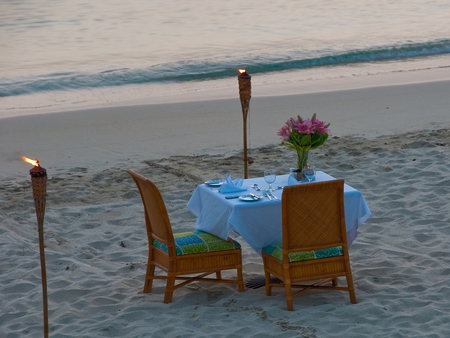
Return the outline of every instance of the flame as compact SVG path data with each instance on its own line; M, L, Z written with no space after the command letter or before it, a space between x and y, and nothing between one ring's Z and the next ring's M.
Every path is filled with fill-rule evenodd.
M246 71L245 69L238 69L239 73L243 74L247 72Z
M35 166L39 166L39 161L37 159L35 160L28 158L24 156L22 156L23 161L24 161L31 164Z

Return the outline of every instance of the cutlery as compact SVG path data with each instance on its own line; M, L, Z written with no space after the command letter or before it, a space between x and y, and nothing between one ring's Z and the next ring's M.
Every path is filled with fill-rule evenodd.
M225 199L235 199L240 197L242 195L235 195L231 196L225 196ZM261 196L251 193L249 194L253 199L257 200L261 198Z
M278 197L271 193L270 192L271 197L276 200L278 200Z
M267 192L265 192L266 197L270 200L273 200L269 193Z
M257 191L261 191L260 187L256 184L252 184L254 185L252 187Z

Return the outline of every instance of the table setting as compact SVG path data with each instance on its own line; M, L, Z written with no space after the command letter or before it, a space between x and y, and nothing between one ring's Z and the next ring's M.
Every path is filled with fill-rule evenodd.
M231 232L236 232L245 239L256 252L261 253L262 247L281 240L281 198L284 187L295 184L309 184L336 179L322 171L316 171L314 181L303 180L299 182L292 174L277 175L271 185L272 192L266 192L270 188L264 177L260 177L238 180L226 180L219 187L201 183L195 190L188 203L187 208L197 217L195 229L206 231L227 240ZM361 192L346 184L344 184L344 197L349 246L357 236L357 229L372 215ZM239 186L235 187L229 186L230 182L236 182ZM226 183L228 186L220 191Z

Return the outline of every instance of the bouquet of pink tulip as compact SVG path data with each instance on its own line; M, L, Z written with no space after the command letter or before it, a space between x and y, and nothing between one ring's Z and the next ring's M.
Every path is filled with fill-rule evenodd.
M321 121L316 118L316 114L314 114L311 119L302 119L299 115L296 119L290 118L286 123L277 133L277 135L283 138L281 144L292 149L296 150L298 156L297 169L301 170L305 167L308 160L309 151L320 146L328 139L329 127L330 123L327 124L325 121Z

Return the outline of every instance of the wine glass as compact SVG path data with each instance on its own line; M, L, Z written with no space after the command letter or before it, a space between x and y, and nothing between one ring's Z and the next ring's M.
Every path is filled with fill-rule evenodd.
M306 168L303 171L303 172L305 176L308 180L310 183L315 177L315 173L316 173L314 165L310 164L308 164Z
M276 179L276 175L275 170L271 169L264 171L264 178L267 184L268 184L268 188L267 191L270 192L274 191L274 189L272 187L272 183L274 183Z

